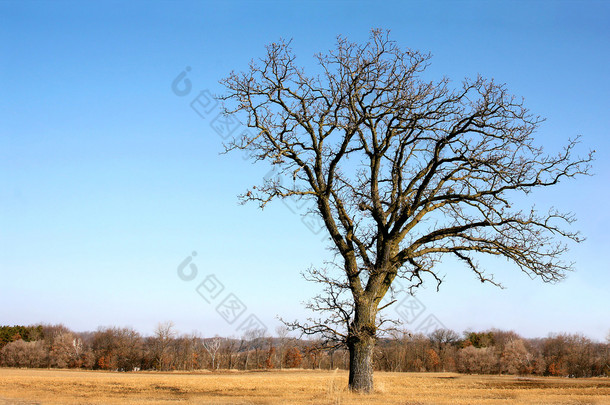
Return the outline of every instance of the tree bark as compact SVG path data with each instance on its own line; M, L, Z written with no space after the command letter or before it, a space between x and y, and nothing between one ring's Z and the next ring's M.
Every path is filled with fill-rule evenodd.
M376 337L376 325L375 323L376 313L369 304L367 305L356 306L356 316L347 340L347 345L349 350L350 356L349 389L356 392L369 393L373 391L373 356Z
M350 390L358 392L368 393L373 391L373 354L375 342L371 336L366 338L354 338L353 341L348 343L350 358L349 385Z

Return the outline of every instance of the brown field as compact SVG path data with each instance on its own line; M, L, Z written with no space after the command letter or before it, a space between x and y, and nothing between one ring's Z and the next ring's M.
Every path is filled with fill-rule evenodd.
M350 393L346 389L347 373L343 371L311 371L227 372L162 373L152 372L123 373L88 371L0 368L0 404L173 404L319 404L345 405L352 404L399 404L404 405L427 404L610 404L610 378L573 379L546 377L529 378L510 376L475 376L450 373L399 373L377 372L375 376L376 389L374 394L368 396Z

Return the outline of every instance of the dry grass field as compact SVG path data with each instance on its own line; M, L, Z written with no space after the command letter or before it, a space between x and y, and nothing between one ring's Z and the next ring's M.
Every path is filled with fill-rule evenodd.
M330 404L334 405L363 404L399 404L404 405L427 404L610 404L610 379L523 378L512 376L474 376L449 373L375 373L376 393L367 396L350 393L346 389L347 373L343 371L308 371L157 373L153 372L121 373L88 371L23 369L0 368L0 404L236 404Z

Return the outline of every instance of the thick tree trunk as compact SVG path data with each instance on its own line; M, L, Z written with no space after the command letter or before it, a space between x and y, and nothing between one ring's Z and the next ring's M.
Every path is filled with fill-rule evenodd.
M348 345L350 356L349 385L350 390L358 392L369 393L373 391L373 354L375 342L374 338L369 336L363 339L354 337Z
M349 350L350 356L349 388L353 391L365 393L369 393L373 391L373 356L376 337L376 312L370 303L365 303L356 306L355 317L352 327L347 340L347 345Z

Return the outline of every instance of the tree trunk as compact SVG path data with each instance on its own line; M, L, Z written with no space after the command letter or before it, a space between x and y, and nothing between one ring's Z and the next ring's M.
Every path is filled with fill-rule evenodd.
M369 393L373 391L373 356L376 337L376 326L375 324L376 312L370 304L356 307L354 323L347 340L347 344L350 355L349 389L356 392Z
M368 337L363 339L354 337L352 342L348 343L350 358L349 385L350 390L358 392L368 393L373 391L373 354L375 342L373 337Z

